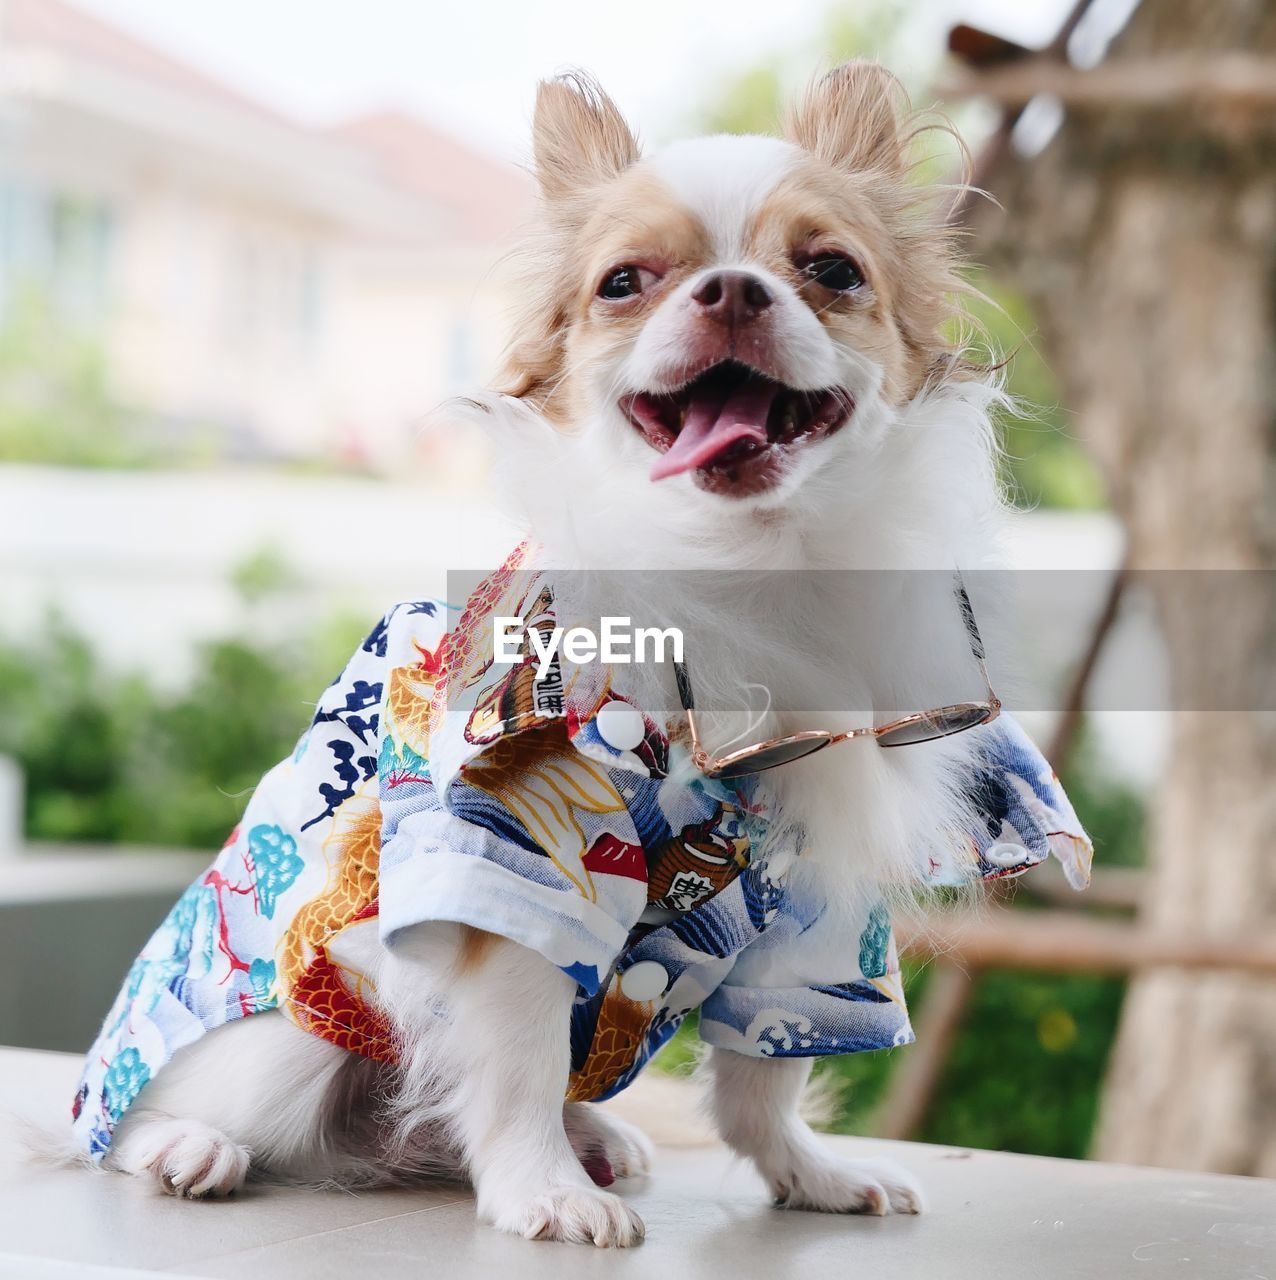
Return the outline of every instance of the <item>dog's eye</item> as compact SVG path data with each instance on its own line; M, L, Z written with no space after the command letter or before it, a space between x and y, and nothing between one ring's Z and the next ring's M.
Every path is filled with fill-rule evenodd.
M621 300L642 293L644 288L643 275L649 275L636 266L626 265L613 270L606 275L598 287L597 296L609 300Z
M845 255L830 253L821 253L799 261L798 265L806 278L834 292L848 292L860 288L866 281L857 263Z

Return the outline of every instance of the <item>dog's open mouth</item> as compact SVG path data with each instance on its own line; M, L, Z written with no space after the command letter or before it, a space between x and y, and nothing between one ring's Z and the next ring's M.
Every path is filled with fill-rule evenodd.
M653 481L690 471L700 488L738 496L759 492L774 483L783 472L786 456L796 447L829 434L845 423L854 406L847 391L837 388L809 391L793 389L736 361L723 361L708 368L674 392L640 393L624 398L622 407L650 445L662 454L653 464L649 475Z

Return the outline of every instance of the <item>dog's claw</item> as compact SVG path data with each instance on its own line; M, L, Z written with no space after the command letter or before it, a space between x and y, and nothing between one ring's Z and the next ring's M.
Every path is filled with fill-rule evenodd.
M166 1194L189 1199L229 1196L244 1182L249 1166L249 1154L244 1148L206 1124L164 1117L144 1120L129 1134L129 1142L118 1167L135 1175L150 1175Z
M770 1175L769 1183L776 1207L838 1213L853 1213L882 1217L891 1213L916 1214L924 1210L924 1197L920 1186L906 1170L890 1161L846 1160L811 1155L784 1175Z
M640 1218L616 1195L591 1187L571 1187L546 1191L521 1208L497 1218L495 1225L531 1240L556 1240L566 1242L593 1244L598 1247L630 1247L641 1242L646 1230Z

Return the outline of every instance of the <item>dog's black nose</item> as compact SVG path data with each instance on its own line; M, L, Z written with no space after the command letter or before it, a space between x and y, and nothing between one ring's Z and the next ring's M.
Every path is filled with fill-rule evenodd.
M773 298L764 281L752 273L740 271L722 271L708 275L692 293L692 297L706 315L723 324L732 327L751 321L772 305Z

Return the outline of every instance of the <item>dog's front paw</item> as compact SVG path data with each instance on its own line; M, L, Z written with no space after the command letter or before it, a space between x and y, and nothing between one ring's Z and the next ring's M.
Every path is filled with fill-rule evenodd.
M201 1122L162 1118L147 1118L128 1133L129 1141L118 1167L137 1175L150 1174L166 1193L181 1197L199 1199L229 1195L244 1183L249 1167L249 1153L217 1130Z
M925 1201L921 1186L907 1170L889 1161L840 1159L821 1152L807 1154L782 1171L764 1174L778 1206L834 1213L856 1213L884 1215L890 1212L912 1214L924 1211Z
M591 1244L601 1247L628 1247L641 1243L646 1229L638 1216L619 1196L591 1187L564 1187L543 1192L512 1209L497 1215L493 1223L499 1228L529 1238Z

